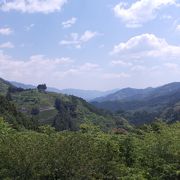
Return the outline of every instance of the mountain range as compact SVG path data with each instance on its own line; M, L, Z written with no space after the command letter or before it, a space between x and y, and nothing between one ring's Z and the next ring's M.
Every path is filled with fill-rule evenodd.
M88 101L90 101L96 98L108 95L109 94L113 93L119 90L117 89L115 89L107 91L90 90L74 89L73 88L67 89L63 89L61 90L56 88L50 87L49 88L48 86L47 91L51 92L60 93L68 95L73 95L84 99ZM32 89L36 88L36 86L27 84L20 83L15 81L10 81L10 83L17 87L19 87L25 89Z
M94 104L98 107L99 107L110 110L115 111L122 109L123 110L134 110L150 108L150 105L152 109L153 108L160 105L165 105L172 102L180 101L180 82L174 82L156 88L136 89L130 88L126 88L118 91L114 93L108 95L104 97L97 98L92 101L92 104Z
M94 99L91 103L95 106L100 109L108 110L112 112L120 115L127 119L130 122L134 124L141 124L151 122L156 118L161 118L169 122L172 122L180 119L180 82L174 82L156 88L136 89L130 88L126 88L118 91L112 94L107 95L107 96Z
M18 109L29 116L34 107L39 109L40 111L39 115L34 117L41 123L50 123L51 125L54 123L54 119L57 115L57 111L54 107L54 103L57 98L60 99L64 107L68 107L67 102L72 105L77 107L76 111L78 115L73 121L77 121L78 126L82 123L84 118L99 124L113 127L115 124L114 117L118 117L121 121L122 119L127 120L131 123L136 124L141 124L151 122L156 118L161 118L169 122L174 121L180 119L180 82L175 82L164 85L159 87L153 88L149 87L144 89L126 88L119 90L105 91L107 92L86 90L68 89L61 90L54 88L48 88L46 93L42 93L38 92L36 86L30 85L14 82L9 82L0 78L0 94L5 95L7 94L9 86L19 87L25 89L21 92L16 92L11 94L13 101L16 105ZM69 117L69 110L65 108L64 111L67 111L67 117ZM89 100L90 104L85 101L85 100Z

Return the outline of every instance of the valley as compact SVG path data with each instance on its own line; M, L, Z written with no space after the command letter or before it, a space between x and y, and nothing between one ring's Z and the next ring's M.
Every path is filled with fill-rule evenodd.
M0 180L180 180L180 0L32 0L0 0Z
M16 176L16 179L55 179L94 179L117 179L117 177L121 179L152 179L178 179L179 175L178 171L179 167L179 123L179 83L173 83L154 89L139 90L129 89L120 90L115 93L99 98L95 98L96 102L89 103L80 97L54 92L50 92L46 90L47 87L43 84L36 87L30 86L27 88L17 87L4 79L0 79L0 175L0 179L11 179Z

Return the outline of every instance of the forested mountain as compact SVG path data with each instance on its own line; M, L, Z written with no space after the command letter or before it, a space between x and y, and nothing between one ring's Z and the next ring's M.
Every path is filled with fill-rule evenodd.
M113 94L107 96L103 98L98 99L97 98L95 102L92 102L92 104L101 109L109 110L113 112L117 112L119 115L123 116L127 119L132 123L139 124L148 123L152 122L155 118L162 118L167 121L170 122L174 121L179 120L180 114L180 83L176 82L178 83L171 83L157 88L137 89L132 89L130 88L121 90Z
M25 89L16 87L8 83L4 80L1 80L1 87L5 87L0 92L0 94L5 95L8 100L15 105L18 112L20 112L33 122L37 122L35 123L41 125L47 124L53 126L58 130L78 130L81 124L87 122L92 123L96 125L99 125L102 129L107 130L112 129L110 128L115 128L117 123L121 122L122 127L124 121L126 125L128 123L122 118L114 118L111 114L97 109L93 106L82 99L74 96L70 96L58 93L48 92L44 91L40 91L37 89Z
M49 92L53 92L60 93L68 95L73 95L84 99L88 101L92 100L99 97L105 96L107 95L115 92L119 90L117 89L106 91L89 90L73 89L64 89L60 90L56 88L50 87L48 87L47 90ZM31 85L25 84L13 81L10 82L10 83L15 86L20 88L27 89L33 89L37 87L33 85Z
M180 114L180 83L173 83L169 84L156 88L137 89L129 88L123 89L107 96L103 98L95 99L101 102L92 102L93 105L88 104L85 100L71 95L65 95L60 93L46 92L41 92L36 89L38 88L30 89L23 89L17 83L18 88L13 85L5 80L1 79L0 81L1 85L1 89L0 94L6 96L11 99L12 102L16 104L17 110L24 114L34 122L38 122L40 124L49 124L55 127L59 130L69 129L72 130L76 130L79 128L80 124L86 121L92 122L99 125L106 130L117 126L118 123L120 128L125 125L126 128L129 127L126 120L133 124L140 125L146 123L150 123L157 118L162 118L168 122L173 122L179 120ZM59 104L59 110L54 104L58 102ZM103 111L106 110L113 112L111 113ZM12 92L9 92L9 87L11 87L10 90ZM98 109L94 108L95 105ZM99 109L104 109L104 110L97 110ZM29 88L32 86L28 86ZM115 115L111 114L114 113Z
M100 108L109 110L114 111L123 110L127 111L128 110L134 111L135 110L140 110L157 111L162 109L168 106L170 106L174 105L180 101L180 89L174 91L166 92L166 94L160 94L158 90L156 95L156 93L150 94L147 96L142 98L142 97L137 98L138 94L135 98L135 95L132 99L130 98L129 97L122 100L109 101L99 102L101 103L95 102L93 102L91 103Z
M32 129L36 129L38 125L38 122L32 119L33 118L28 118L22 113L18 111L16 107L13 103L8 101L7 98L4 97L0 95L0 116L4 118L7 122L11 124L13 128L19 129L20 128Z
M146 100L157 97L169 95L175 93L176 91L180 91L180 82L173 82L175 83L170 83L156 88L152 88L140 89L128 88L122 89L116 92L103 97L97 98L91 101L96 102L115 101L123 101L142 100Z
M126 100L130 99L133 100L131 99L136 99L141 97L141 98L145 97L155 89L153 88L139 89L129 88L125 88L120 90L113 93L109 94L106 96L100 97L93 100L91 101L97 102L114 101Z
M7 92L9 87L13 85L12 84L5 80L1 78L0 79L0 94L2 95L6 95Z

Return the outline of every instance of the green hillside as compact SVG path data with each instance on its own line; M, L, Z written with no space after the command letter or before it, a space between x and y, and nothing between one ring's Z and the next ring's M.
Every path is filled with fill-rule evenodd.
M8 87L11 87L11 84L7 83L6 81L2 80L2 86L5 87L0 93L5 95L8 94L10 99L12 103L14 103L18 111L24 114L29 119L34 122L38 122L39 125L47 124L53 126L58 130L78 130L80 125L85 122L92 123L101 127L102 129L107 130L117 127L117 123L123 126L123 122L125 125L128 129L127 122L123 119L119 118L115 118L110 114L103 111L97 109L82 99L74 96L70 96L57 93L39 91L36 89L29 89L23 90L21 87L20 89L15 87L11 88L8 92ZM59 105L56 105L60 107L55 107L55 104L58 100Z
M7 92L9 87L12 86L10 83L6 81L1 78L0 79L0 95L6 95Z
M37 128L37 122L31 118L27 118L24 114L18 111L15 105L11 102L10 102L4 97L0 95L0 116L2 117L15 128L18 129L18 128L35 129Z
M134 89L126 89L119 91L104 98L101 98L101 102L92 102L92 104L98 108L108 110L119 115L120 117L124 117L125 118L131 123L137 125L141 125L145 123L149 123L153 122L156 118L160 118L167 122L172 122L179 121L180 117L180 83L172 83L156 88L140 90ZM122 99L119 98L122 97ZM104 99L105 101L102 100Z
M104 114L94 110L91 105L89 105L82 99L73 96L69 96L61 94L46 92L38 92L38 90L25 90L27 91L12 93L12 96L11 94L12 99L17 105L18 110L26 114L30 117L32 116L39 121L40 124L49 124L54 126L58 128L59 129L60 128L58 124L60 124L58 121L58 116L61 121L65 121L65 119L69 120L71 120L73 124L73 127L67 127L67 129L72 128L72 130L74 130L78 129L79 125L84 122L87 121L92 122L101 126L103 126L103 128L114 127L115 125L111 117L109 116L105 117ZM58 113L58 110L54 107L56 98L57 100L58 98L60 102L65 109L60 113ZM35 107L40 112L36 115L32 115L32 111ZM69 113L68 107L70 108L72 105L74 108L72 111L73 115ZM68 115L68 119L67 118Z

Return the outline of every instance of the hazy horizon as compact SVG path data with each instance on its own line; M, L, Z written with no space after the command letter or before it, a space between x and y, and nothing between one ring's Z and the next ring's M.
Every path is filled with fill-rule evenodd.
M57 87L50 86L47 84L46 84L48 88L54 88L60 90L77 90L92 91L99 91L103 92L115 90L119 90L127 88L140 89L155 88L163 86L168 84L175 83L180 83L180 82L169 82L165 84L161 84L157 86L137 87L129 87L131 86L123 87L118 87L111 89L107 89L103 90L99 89L100 90L96 89L87 89L83 88L81 89L69 87L61 89ZM29 84L15 81L7 80L7 81L11 82L18 83L26 85L35 86L35 88L38 84ZM43 82L39 84L45 84Z
M36 0L20 0L8 1L0 0L0 77L10 81L14 81L26 84L35 84L46 83L48 87L54 87L58 89L70 89L99 90L104 91L129 87L134 88L139 88L156 87L173 82L180 82L180 0L100 0L96 1L72 0L48 0L44 1Z

